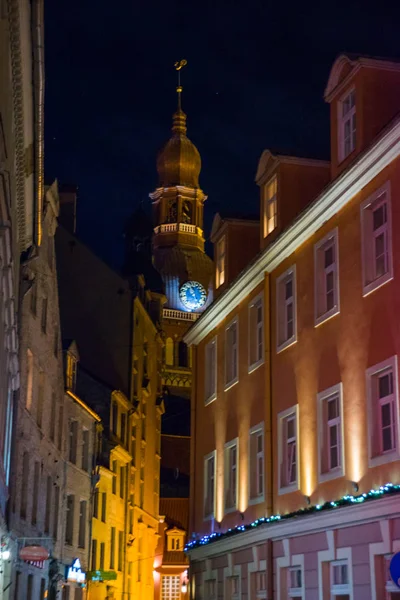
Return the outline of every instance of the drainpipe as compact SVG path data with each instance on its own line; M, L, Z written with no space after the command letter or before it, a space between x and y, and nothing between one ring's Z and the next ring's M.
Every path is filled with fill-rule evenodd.
M268 309L268 330L266 333L266 346L267 352L265 357L267 384L266 388L268 391L267 399L268 403L267 410L268 419L266 435L268 458L267 481L267 510L269 517L273 512L274 486L274 471L272 430L273 418L272 389L272 351L271 347L272 333L272 305L271 278L269 272L265 277L265 281L264 286ZM272 540L268 540L267 545L267 579L268 597L273 598L273 544Z
M34 0L33 4L32 17L33 56L34 62L33 70L34 84L35 117L34 128L34 138L36 138L35 151L35 192L36 200L35 204L36 211L34 233L34 239L37 245L40 246L42 235L42 217L44 186L44 13L43 0Z

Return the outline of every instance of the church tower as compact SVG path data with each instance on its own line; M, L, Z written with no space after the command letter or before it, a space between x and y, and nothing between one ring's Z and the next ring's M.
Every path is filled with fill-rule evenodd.
M204 203L207 197L199 186L199 178L201 167L201 158L197 149L187 136L186 116L181 107L181 97L182 87L178 85L178 107L173 117L172 134L157 156L158 187L150 196L152 201L154 229L153 240L153 256L154 264L164 283L167 302L163 312L166 343L166 366L164 384L181 396L184 387L189 394L191 382L191 358L182 337L190 326L212 301L212 284L213 262L204 252L203 219Z

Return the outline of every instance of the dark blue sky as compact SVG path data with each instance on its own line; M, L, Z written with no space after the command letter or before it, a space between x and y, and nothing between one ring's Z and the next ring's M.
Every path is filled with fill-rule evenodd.
M209 198L206 204L206 227L208 231L214 213L221 207L249 212L258 210L258 190L254 183L257 162L263 149L270 148L279 152L321 158L329 158L329 133L328 108L322 98L332 61L341 51L400 58L399 24L400 10L398 2L333 2L328 9L324 2L273 2L269 0L159 0L69 0L65 2L47 0L46 5L46 180L58 177L60 182L79 184L78 235L106 260L118 267L122 260L122 232L125 220L141 202L148 206L148 194L157 184L155 165L157 151L169 136L172 115L176 106L174 61L186 57L188 65L183 73L183 108L188 116L188 134L201 153L203 166L200 183Z

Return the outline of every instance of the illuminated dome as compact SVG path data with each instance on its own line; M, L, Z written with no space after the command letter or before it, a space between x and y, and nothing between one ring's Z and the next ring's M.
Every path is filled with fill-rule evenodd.
M192 142L186 137L186 115L179 107L177 111L173 116L173 125L172 130L173 134L160 152L157 159L157 170L159 178L159 185L165 187L179 185L195 188L199 188L199 176L201 168L201 160L199 152Z

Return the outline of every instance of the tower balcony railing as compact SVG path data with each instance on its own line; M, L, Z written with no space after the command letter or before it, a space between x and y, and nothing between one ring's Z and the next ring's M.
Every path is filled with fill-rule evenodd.
M195 234L202 235L202 229L197 227L198 226L190 224L182 223L165 223L167 224L162 224L154 228L154 233L166 233L179 232Z
M177 319L181 320L194 321L198 319L200 315L201 314L187 312L174 309L163 309L163 318L168 319Z

